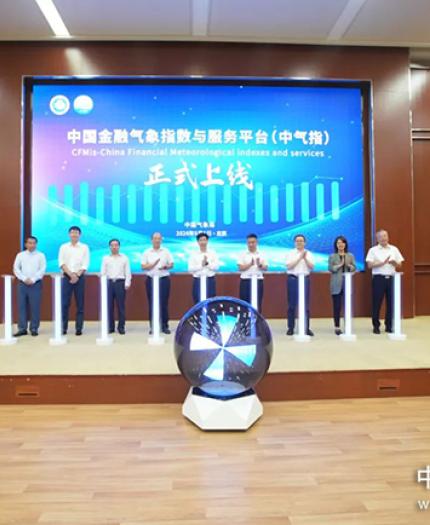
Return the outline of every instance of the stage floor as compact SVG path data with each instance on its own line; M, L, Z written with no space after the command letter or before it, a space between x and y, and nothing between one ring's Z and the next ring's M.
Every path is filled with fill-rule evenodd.
M165 338L165 344L151 347L148 343L148 323L128 322L126 336L114 335L114 343L110 346L97 346L98 322L86 322L83 336L76 337L73 330L69 330L68 344L63 346L50 346L48 341L51 336L51 323L42 323L39 337L23 336L14 346L0 346L0 375L146 375L179 374L173 352L174 332ZM406 341L390 341L386 334L373 335L369 318L354 319L354 330L357 335L357 342L343 342L333 332L331 319L316 319L312 321L312 328L316 335L309 343L300 343L285 335L285 320L269 320L274 338L274 352L270 372L304 372L350 370L404 369L430 368L430 316L404 320L403 330L407 335ZM172 322L170 327L175 328L176 323Z

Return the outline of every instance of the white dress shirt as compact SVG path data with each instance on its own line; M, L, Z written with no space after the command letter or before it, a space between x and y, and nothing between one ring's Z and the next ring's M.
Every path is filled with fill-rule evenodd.
M59 252L58 262L60 269L64 264L72 273L76 273L81 270L87 270L89 266L89 249L87 245L80 242L73 244L70 241L61 245Z
M188 269L193 275L193 277L198 278L203 275L210 277L214 276L219 267L219 261L216 252L208 249L205 253L200 250L196 251L191 254L188 265ZM208 263L206 266L202 266L204 256L206 256Z
M384 247L379 244L369 249L366 258L366 262L375 263L381 263L387 259L387 257L399 264L404 261L404 259L397 247L389 244L385 247ZM372 275L382 275L391 276L395 274L396 270L394 266L388 262L381 266L372 269Z
M247 265L251 263L252 259L254 260L254 264L247 270L241 271L240 279L251 279L255 275L259 279L263 279L263 273L262 269L257 266L256 261L258 257L260 265L266 266L266 260L264 256L258 251L254 252L246 251L241 253L238 259L238 265Z
M297 263L298 264L291 269L287 267L287 273L291 275L296 275L296 276L300 274L309 275L311 270L306 263L304 259L302 259ZM295 248L287 252L286 260L286 264L288 265L296 261L302 252ZM306 250L306 257L307 261L313 265L315 264L313 254L308 250Z
M34 283L42 279L46 269L46 259L44 254L36 250L33 251L25 250L19 253L18 253L15 259L13 267L13 273L19 280L24 282L25 280L30 279Z
M161 268L167 265L173 264L173 260L172 256L170 252L167 248L161 247L157 250L151 248L147 249L143 254L141 263L145 265L148 264L153 264L158 258L159 260L158 264L150 270L145 270L148 276L152 277L156 275L160 277L164 277L169 275L169 269L163 269Z
M101 273L102 275L106 275L108 279L116 280L121 279L125 279L125 287L127 288L130 286L132 277L131 274L129 259L126 255L122 254L110 254L104 256L102 260Z

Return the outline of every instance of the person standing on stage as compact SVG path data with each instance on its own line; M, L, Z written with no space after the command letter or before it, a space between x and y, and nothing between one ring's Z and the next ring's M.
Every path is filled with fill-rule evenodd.
M343 274L346 272L355 272L356 268L355 258L353 254L348 251L348 240L343 236L338 236L334 242L334 253L329 256L328 267L331 273L330 284L330 291L332 296L333 308L333 316L336 336L342 334L340 327L340 316L342 300L344 293L343 287L344 285L344 279Z
M15 259L13 267L13 272L18 281L18 331L13 335L16 337L27 335L28 325L30 319L30 334L37 337L40 323L40 308L42 296L42 282L43 276L46 270L46 259L44 254L37 250L37 238L33 236L27 236L25 243L25 250L18 253ZM28 320L28 309L30 315Z
M268 266L264 256L258 251L258 238L256 234L252 233L247 236L247 250L240 255L237 262L240 273L240 286L239 293L240 299L251 303L251 278L255 275L257 279L258 309L261 313L264 289L263 280L263 272L268 270Z
M163 333L170 334L169 324L168 305L170 290L170 272L174 263L172 256L169 250L161 246L162 242L162 235L158 232L154 232L151 237L152 243L152 248L147 249L143 254L141 264L141 268L146 271L147 276L146 283L146 287L149 310L150 334L152 334L152 305L153 277L159 275L160 291L160 301L161 329Z
M366 258L367 265L372 271L372 321L374 334L380 334L380 319L379 321L380 310L384 296L386 299L385 331L392 334L392 321L393 277L396 271L399 270L404 259L397 247L389 244L389 237L387 231L383 230L379 230L376 234L377 245L369 249Z
M125 335L125 304L126 292L130 287L132 278L131 273L129 259L126 255L120 253L120 241L117 239L111 239L109 242L110 254L103 257L102 261L101 274L107 276L108 310L108 325L109 333L114 333L115 329L115 318L114 307L116 302L118 314L118 334Z
M191 254L188 264L188 269L193 275L193 283L192 294L195 305L200 301L200 276L206 276L207 286L207 298L214 297L216 294L216 281L215 274L219 267L219 261L216 252L208 248L209 237L208 234L202 232L197 235L196 239L200 249Z
M287 335L293 335L294 333L296 312L298 304L298 277L301 273L305 275L305 305L306 319L305 323L306 329L306 334L310 336L315 336L310 327L310 310L309 306L310 290L310 273L313 269L315 264L313 254L305 248L306 244L306 239L304 235L299 234L294 237L295 248L287 253L286 263L288 276L287 281L288 315Z
M87 245L80 242L81 230L78 226L71 226L68 230L70 241L61 245L59 252L58 263L63 273L62 284L62 313L63 335L67 334L69 312L72 296L72 294L75 298L76 308L75 334L78 336L82 335L84 318L85 273L88 269L89 265L89 249Z

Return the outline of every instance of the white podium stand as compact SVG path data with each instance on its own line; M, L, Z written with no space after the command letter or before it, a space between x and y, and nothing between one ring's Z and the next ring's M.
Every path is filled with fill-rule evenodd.
M164 338L160 336L160 279L159 275L154 275L152 278L152 335L148 339L148 343L152 345L160 345L164 344Z
M298 275L298 332L294 336L294 340L298 342L308 342L312 339L306 332L306 308L305 285L305 274L302 273Z
M252 426L263 414L263 406L255 393L227 400L217 399L204 396L193 393L193 388L191 388L183 405L182 414L197 426L203 430L246 430Z
M108 331L108 296L107 275L100 275L100 324L99 322L100 330L100 336L96 340L96 344L103 346L111 345L113 342L113 338L109 336Z
M252 275L251 280L251 304L254 308L254 309L258 311L258 279L256 275Z
M344 281L344 333L339 335L339 337L342 341L353 342L357 340L356 334L353 333L352 326L352 310L353 288L353 273L349 272L345 272L343 275Z
M207 299L207 277L205 274L201 274L199 280L200 278L200 296L199 294L200 301L203 301Z
M12 345L17 343L17 338L13 336L12 308L12 281L15 277L12 275L3 275L4 283L4 337L0 340L0 344L5 346Z
M62 299L61 284L62 274L52 274L51 276L53 280L53 336L49 340L49 344L55 346L63 345L67 343L67 338L62 335Z
M401 320L402 315L401 313L402 295L402 291L401 282L403 273L399 272L394 273L393 294L394 303L393 316L393 333L389 333L388 336L390 340L403 341L407 338L406 334L402 333Z
M201 274L199 280L200 278L200 294L199 298L201 302L207 299L207 275L203 274ZM208 330L207 321L207 308L205 307L202 312L202 317L201 321L202 327L202 334L207 335L207 328Z

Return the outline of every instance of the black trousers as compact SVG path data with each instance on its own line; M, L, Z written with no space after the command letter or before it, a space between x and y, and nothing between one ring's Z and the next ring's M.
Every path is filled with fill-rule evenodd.
M207 277L207 298L216 297L216 283L215 276L210 276L212 277ZM192 297L195 305L200 301L200 278L193 278Z
M393 296L393 276L375 275L372 278L372 323L374 328L379 328L380 324L379 315L380 317L380 311L384 297L385 297L386 301L385 328L391 330L392 326L392 320L393 312L392 308Z
M84 319L84 303L85 281L85 276L84 274L79 277L77 282L72 284L68 276L63 274L62 283L62 317L63 331L67 331L69 312L72 296L74 294L76 306L76 319L75 323L76 331L82 331Z
M287 292L288 306L287 323L288 329L294 330L296 314L298 306L298 276L289 274L287 280ZM305 329L309 331L310 319L309 301L310 293L310 281L309 276L305 276Z
M108 321L109 331L114 331L115 327L115 304L118 314L118 330L122 332L125 328L125 300L126 296L125 283L125 279L118 279L116 280L108 279Z
M169 319L168 308L168 304L170 292L170 276L160 277L159 284L160 282L160 311L161 329L163 330L168 328ZM152 328L152 308L153 286L153 282L152 278L148 276L146 280L146 289L148 301L149 311L149 319L150 325Z
M240 282L239 295L240 299L245 301L251 304L251 295L252 279L242 279L241 277ZM263 279L257 279L258 306L258 310L261 314L262 310L262 305L264 290L264 283Z
M38 331L40 323L40 308L42 296L42 280L40 280L31 285L28 285L21 281L18 282L17 292L18 298L18 310L19 314L18 321L18 330L23 331L28 329L28 322L30 319L30 331Z
M333 314L334 324L336 328L340 328L340 319L341 311L344 295L343 290L338 294L332 294L333 310Z

